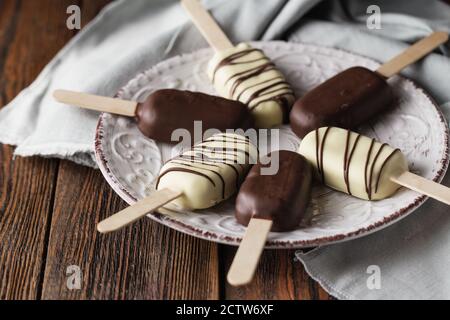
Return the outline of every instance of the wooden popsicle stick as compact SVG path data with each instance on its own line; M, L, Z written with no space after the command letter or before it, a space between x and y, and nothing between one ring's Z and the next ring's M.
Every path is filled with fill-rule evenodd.
M105 97L89 94L71 91L63 90L56 90L53 94L54 98L59 102L80 107L86 109L104 112L133 117L135 116L136 110L138 103L136 102L107 97Z
M217 51L221 51L233 47L232 43L210 14L202 5L198 0L181 0L181 4L190 16L193 22L202 34L212 48Z
M384 77L389 78L394 75L398 73L403 69L409 65L419 60L431 52L440 45L448 41L448 34L445 32L434 32L429 36L417 42L411 46L399 55L389 61L381 66L376 72Z
M108 233L119 230L142 218L151 212L163 206L181 196L182 192L175 191L168 189L163 189L127 208L102 221L97 226L97 230L101 233Z
M248 226L245 234L235 256L227 276L227 279L230 284L234 286L242 286L251 282L255 272L262 252L264 248L269 233L272 227L273 222L271 220L252 218Z
M391 180L396 183L400 185L428 196L444 203L450 206L450 188L412 173L410 172L406 172L396 177L392 177Z

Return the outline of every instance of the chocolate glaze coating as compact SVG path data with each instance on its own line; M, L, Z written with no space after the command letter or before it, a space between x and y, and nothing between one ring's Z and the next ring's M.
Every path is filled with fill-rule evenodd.
M209 129L216 129L223 131L230 129L250 129L253 125L253 120L251 114L246 105L240 102L226 99L197 92L183 91L172 89L163 89L155 92L147 98L145 102L138 104L136 111L136 119L138 127L144 135L159 142L174 143L171 139L173 131L177 129L187 129L194 137L194 121L202 121L203 132Z
M289 151L277 151L279 158L279 172L275 175L261 175L261 168L270 165L263 165L259 163L253 166L245 181L242 185L236 201L236 217L238 222L243 225L247 226L252 217L273 220L272 231L281 232L293 230L297 228L304 217L310 200L312 177L312 167L304 157L297 153ZM274 156L273 152L270 156Z
M295 103L290 114L290 120L292 129L301 139L310 132L321 127L331 126L340 127L346 129L351 129L355 128L361 124L392 106L393 98L393 93L391 88L387 82L383 77L372 71L362 67L352 67L338 74L320 85L306 94Z

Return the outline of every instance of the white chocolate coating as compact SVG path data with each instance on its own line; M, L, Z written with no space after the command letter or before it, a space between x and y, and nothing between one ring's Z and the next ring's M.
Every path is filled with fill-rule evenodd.
M216 53L209 63L208 74L217 91L220 95L229 99L237 100L248 105L254 116L256 128L270 128L282 124L284 119L287 119L291 107L295 100L291 87L286 81L282 73L276 69L276 67L264 54L261 50L253 48L244 42L232 48Z
M348 130L334 127L325 127L311 132L302 140L299 152L313 164L319 177L324 180L325 184L335 189L365 200L379 200L389 197L399 189L399 185L391 181L391 177L396 176L408 170L408 164L403 154L398 149L394 149L386 144L382 144L370 138Z
M164 165L157 183L157 190L168 188L172 190L183 192L183 195L166 206L169 209L188 210L209 208L227 199L236 193L252 164L256 162L259 153L248 138L235 134L222 133L215 135L194 147L180 156L171 160Z

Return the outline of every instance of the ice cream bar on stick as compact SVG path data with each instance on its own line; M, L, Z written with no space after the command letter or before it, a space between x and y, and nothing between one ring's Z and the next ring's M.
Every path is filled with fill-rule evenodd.
M245 235L237 252L228 274L228 282L234 286L241 286L249 283L252 279L267 238L269 231L283 232L292 230L297 228L305 215L310 199L312 176L312 167L305 158L297 153L289 151L276 151L269 156L274 160L279 162L278 172L274 174L262 175L262 168L267 165L257 164L251 169L239 192L236 202L236 217L238 222L248 227Z
M181 155L168 161L163 167L156 183L156 192L150 196L99 223L97 228L100 233L109 233L120 229L143 217L147 214L162 207L173 210L190 210L210 208L227 199L236 193L252 164L256 163L258 155L257 149L248 138L237 134L222 133L215 135L196 145Z
M363 67L353 67L342 72L331 78L306 94L295 102L290 115L290 121L293 131L302 138L311 131L326 126L335 126L350 129L354 128L386 110L393 105L394 96L387 80L407 66L417 61L448 40L448 34L444 32L434 32L429 36L412 45L402 53L390 61L384 64L376 72Z
M367 137L349 130L335 127L323 127L311 132L302 139L299 152L315 167L317 174L324 183L334 189L365 200L380 200L390 197L402 186L423 194L450 205L450 189L440 184L409 172L407 160L399 149L395 149L385 143L378 142L374 139Z
M253 118L247 107L240 102L196 92L184 91L172 89L163 89L154 92L142 103L70 91L62 90L55 90L54 95L55 99L60 102L84 108L103 112L107 112L135 118L139 129L144 135L159 142L172 143L178 142L172 140L172 134L177 129L187 129L193 138L195 121L201 121L203 130L214 129L222 131L229 129L247 129L253 127Z
M242 102L248 106L254 116L256 128L270 128L288 121L290 109L295 100L294 92L282 74L264 53L262 50L254 48L245 43L234 46L208 12L202 6L198 0L181 0L182 4L191 17L194 23L216 53L209 63L208 74L217 92L224 97Z

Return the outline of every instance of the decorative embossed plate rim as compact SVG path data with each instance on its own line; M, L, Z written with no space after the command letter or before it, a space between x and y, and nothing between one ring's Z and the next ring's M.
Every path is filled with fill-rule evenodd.
M303 240L277 239L267 241L266 248L304 248L330 244L353 239L378 231L400 220L415 210L424 203L427 197L419 194L408 204L384 215L383 218L368 226L347 232L338 232L329 236L319 236L313 239ZM130 204L136 203L137 199L120 181L120 177L114 175L114 165L108 162L108 157L103 147L103 143L111 143L104 135L108 114L102 114L99 119L96 135L95 146L95 153L98 164L105 178L120 197ZM240 236L223 235L220 231L212 232L159 213L153 213L148 216L156 221L179 231L204 239L220 243L232 245L238 245L241 240ZM440 133L444 135L443 139L444 143L442 158L439 162L433 180L439 182L443 179L449 163L448 151L449 137L448 125L445 118L434 101L425 91L410 80L402 77L397 77L402 81L408 83L429 100L430 112L436 112ZM378 63L370 59L341 50L300 43L289 43L289 45L309 50L328 50L331 54L348 59L353 57L356 61L361 59L372 67ZM203 49L188 55L178 56L164 61L146 72L150 72L161 65L169 65L173 62L175 63L190 56L196 55L200 56L209 53L211 49ZM270 42L254 42L254 46L279 47L287 46L285 42L274 41ZM145 73L141 73L118 92L120 97L126 89L140 80Z

